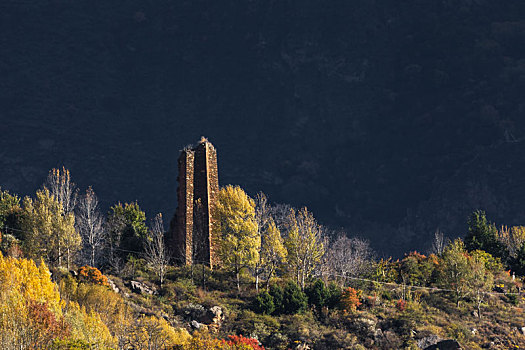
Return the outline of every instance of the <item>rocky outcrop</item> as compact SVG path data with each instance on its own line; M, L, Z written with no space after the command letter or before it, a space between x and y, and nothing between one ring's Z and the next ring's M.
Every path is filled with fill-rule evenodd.
M118 294L120 291L120 290L113 281L109 278L108 279L108 284L111 289L116 293Z
M427 349L427 348L436 344L442 340L441 338L436 335L432 334L430 335L417 340L417 346L421 349Z
M151 286L151 287L146 285L146 284L136 281L129 281L129 286L132 292L140 294L156 295L158 293L157 292L156 288Z
M204 326L219 329L224 319L223 309L219 306L214 306L208 309L206 309L203 305L190 303L184 308L183 312L186 319L191 321L190 323L192 327L196 329L200 329Z

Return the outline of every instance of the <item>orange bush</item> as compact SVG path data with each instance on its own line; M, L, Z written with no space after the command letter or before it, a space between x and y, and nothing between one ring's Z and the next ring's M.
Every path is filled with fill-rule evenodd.
M101 271L94 267L89 266L85 265L87 266L82 266L79 270L79 274L82 279L89 282L96 284L107 286L109 286L108 280L107 277L102 274Z
M403 311L406 309L407 303L405 300L401 299L399 299L396 303L396 308L400 311L402 312Z
M360 297L362 293L362 291L361 290L357 290L351 287L349 287L343 291L341 298L341 303L343 306L344 310L349 311L355 312L360 305L362 304L360 301Z

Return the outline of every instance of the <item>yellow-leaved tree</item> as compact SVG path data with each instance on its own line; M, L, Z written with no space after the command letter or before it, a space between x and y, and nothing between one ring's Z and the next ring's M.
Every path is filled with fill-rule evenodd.
M320 261L325 251L324 244L323 229L316 221L312 214L304 207L296 213L294 209L291 209L288 219L288 235L285 244L288 254L288 262L296 278L302 289L304 289L306 279L310 276L315 267Z
M257 225L255 221L255 205L254 200L247 195L244 190L237 186L228 185L220 190L218 197L218 203L216 207L216 215L218 227L215 246L218 247L218 251L221 264L227 268L231 268L236 276L238 293L240 291L240 275L242 268L253 267L259 259L259 250L261 243L261 238L257 234Z
M3 257L0 253L0 349L36 348L46 348L54 339L68 336L68 330L63 321L60 298L56 285L51 280L49 271L43 262L37 267L33 260L17 259L10 257Z
M129 341L128 345L133 349L144 350L159 349L186 348L191 339L191 336L186 329L176 329L169 325L167 321L162 318L158 318L154 316L141 316L136 318L129 334Z
M87 344L89 344L94 348L99 348L104 349L116 347L116 341L112 336L108 328L102 320L100 315L94 311L88 312L85 307L80 307L78 303L74 302L70 302L65 309L64 315L65 319L70 327L70 337L76 340L80 340Z
M4 257L0 253L0 349L45 349L58 344L62 341L66 344L70 342L90 345L96 348L115 348L116 342L103 322L99 314L93 311L88 311L74 302L66 302L61 299L58 286L52 282L50 271L42 260L38 267L33 260Z
M28 197L24 198L24 228L26 232L26 236L24 240L26 253L33 258L43 257L51 265L61 267L65 256L66 266L68 269L74 255L78 252L81 247L81 237L75 229L74 213L65 213L63 206L52 196L46 187L42 190L38 190L34 200Z
M278 266L286 262L287 251L284 245L284 241L279 230L276 225L273 219L271 219L266 230L265 230L262 238L261 255L261 265L265 268L267 276L266 285L266 289L269 289L270 280Z

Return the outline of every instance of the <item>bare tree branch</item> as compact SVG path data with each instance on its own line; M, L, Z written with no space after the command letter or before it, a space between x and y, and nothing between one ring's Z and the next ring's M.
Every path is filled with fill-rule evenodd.
M434 234L434 239L432 243L431 253L438 255L440 255L443 253L445 246L444 236L442 232L438 229L437 229Z
M148 232L148 236L146 240L145 249L145 258L148 265L152 268L159 279L161 288L163 284L169 262L169 256L165 242L163 219L160 213L156 215Z
M90 186L86 191L85 195L81 196L76 209L76 227L82 238L83 244L82 255L83 261L91 266L97 267L100 266L99 255L107 240L107 234L104 225L104 220L98 206L98 199L92 188Z
M77 189L75 184L71 181L69 169L68 171L64 166L61 170L55 168L50 171L46 180L44 184L44 187L48 188L51 194L63 207L66 214L72 213L76 205L77 199Z

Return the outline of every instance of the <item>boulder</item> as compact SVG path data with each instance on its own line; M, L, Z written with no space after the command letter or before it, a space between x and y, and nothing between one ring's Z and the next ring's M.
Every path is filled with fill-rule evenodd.
M120 290L112 280L108 278L108 282L109 286L114 292L118 294L120 291Z
M204 331L208 330L208 327L206 325L199 322L195 320L192 320L190 324L192 327L193 328L197 330L204 330Z
M220 306L213 306L208 310L211 315L212 315L212 322L217 325L220 325L224 319L224 317L222 309Z
M158 294L156 288L147 286L143 283L136 281L130 281L129 285L132 292L140 294L145 294L154 295Z
M214 306L208 309L204 308L204 306L197 304L190 303L184 308L184 312L186 319L196 320L200 323L205 324L216 326L220 326L220 325L224 319L223 309L219 306Z
M422 349L426 349L431 346L436 344L442 340L441 338L436 335L432 334L417 340L417 346Z
M189 303L183 310L186 317L193 320L197 320L198 322L205 323L205 319L207 314L207 310L201 305L199 304Z

